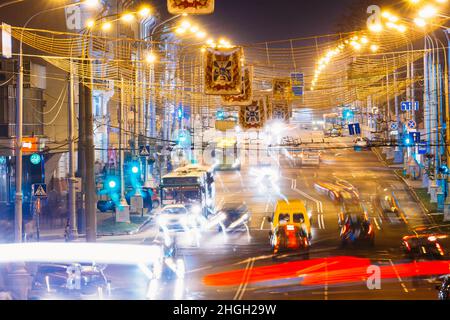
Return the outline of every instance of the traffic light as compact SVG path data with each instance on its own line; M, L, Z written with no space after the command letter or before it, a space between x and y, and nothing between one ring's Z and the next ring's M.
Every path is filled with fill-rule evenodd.
M41 155L35 153L30 156L30 161L33 165L37 165L41 163L42 160Z
M414 142L414 138L409 134L406 134L403 138L403 145L406 146L413 146Z
M119 188L120 187L120 183L118 178L114 176L109 176L111 177L107 177L105 181L105 185L108 191L112 192L113 191L117 191Z
M180 106L177 111L177 115L179 120L182 120L184 117L184 113L183 108L184 107Z
M219 120L224 120L225 116L225 112L222 110L218 110L216 114L216 119Z
M447 175L448 173L449 175L449 169L447 165L445 164L444 164L440 166L439 169L439 173Z
M136 175L140 174L140 164L138 162L134 161L132 161L131 163L130 161L129 168L130 172L132 175Z
M354 112L352 110L348 109L344 109L343 112L343 118L347 120L353 118L354 116Z

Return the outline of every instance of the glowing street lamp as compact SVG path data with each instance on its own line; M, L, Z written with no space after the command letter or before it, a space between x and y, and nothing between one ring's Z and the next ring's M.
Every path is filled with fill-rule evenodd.
M382 31L383 29L382 25L380 24L372 24L369 26L369 30L372 32L373 32L377 33Z
M129 13L127 13L125 14L120 18L124 21L127 22L132 22L134 19L135 18L133 14Z
M144 18L148 17L151 13L151 9L148 7L144 7L140 9L138 13L142 18Z
M425 20L425 19L420 18L416 18L415 17L414 22L418 27L425 27L427 24Z
M437 10L434 6L430 5L428 5L424 7L419 11L419 16L424 19L428 19L433 17L436 16L437 12Z
M108 31L112 28L112 24L110 22L106 22L102 25L101 29L104 31Z
M157 60L157 56L152 52L151 52L147 54L145 59L147 63L152 64L156 62Z

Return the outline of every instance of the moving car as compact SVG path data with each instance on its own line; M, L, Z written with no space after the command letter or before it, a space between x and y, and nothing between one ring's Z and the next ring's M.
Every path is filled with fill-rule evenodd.
M401 221L402 214L395 195L394 192L387 187L379 186L374 200L374 207L378 209L384 219L392 223L397 224Z
M402 239L402 246L404 251L407 256L413 259L418 259L422 258L427 259L450 259L450 224L445 226L425 227L419 227L413 230L412 234L404 236Z
M156 220L158 224L161 229L169 231L178 232L188 231L198 226L199 221L201 214L201 207L199 211L196 205L188 209L185 205L179 204L177 205L169 205L165 207L158 212L156 216Z
M355 244L364 243L374 247L375 236L373 227L370 221L366 215L354 214L346 214L343 221L340 234L341 243L344 247L349 244Z
M274 213L272 217L268 217L268 221L272 224L272 229L270 233L271 238L276 232L279 226L284 225L291 225L299 229L303 229L309 241L312 237L310 218L306 207L304 202L300 200L279 200L276 205Z
M224 228L226 232L242 230L248 230L248 224L251 219L250 213L248 208L246 204L241 202L231 203L229 202L222 206L222 208L218 211L217 215L221 216L221 222L218 227L219 232L224 231Z
M67 299L74 299L99 298L110 295L110 283L105 276L103 271L107 266L91 265L84 265L76 264L41 264L37 266L36 272L33 277L31 291L28 297L32 300L49 299L47 298L56 299L64 298Z
M367 138L357 137L354 142L355 144L354 148L356 149L354 150L366 150L370 149L370 146L369 141Z

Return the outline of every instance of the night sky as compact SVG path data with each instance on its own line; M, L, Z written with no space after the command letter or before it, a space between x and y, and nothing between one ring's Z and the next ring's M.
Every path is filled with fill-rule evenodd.
M348 4L357 0L216 0L216 9L214 14L205 16L198 16L194 18L211 34L216 37L223 36L228 38L235 43L246 43L270 41L333 33L336 31L336 24L343 12L347 11ZM58 3L65 2L58 0L27 0L23 3L0 10L0 19L17 27L36 10L41 10L46 7L54 6ZM34 21L32 27L46 27L52 29L64 27L64 14L60 12L51 17L43 17ZM164 17L168 17L166 0L154 0L150 1L143 1L155 7ZM0 0L1 4L8 0ZM360 7L363 12L366 8Z

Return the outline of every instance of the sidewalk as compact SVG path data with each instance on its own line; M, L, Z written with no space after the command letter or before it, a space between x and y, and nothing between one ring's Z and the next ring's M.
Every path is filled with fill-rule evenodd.
M151 222L153 215L146 214L142 216L141 215L131 214L130 217L131 223L115 223L115 216L114 212L110 212L106 213L97 212L97 237L108 236L112 236L131 235L135 234L140 233L149 222ZM41 230L40 237L40 241L64 240L65 228L58 228L58 229L46 230ZM79 237L84 239L85 235L84 234L80 234Z
M443 223L443 214L439 211L437 207L437 203L431 203L431 198L426 187L425 189L422 184L422 180L418 179L414 180L403 176L403 164L393 164L386 160L385 155L380 152L377 148L372 148L373 151L379 159L387 167L393 170L395 174L402 182L407 188L410 194L419 206L419 207L430 224L434 224L432 225Z

